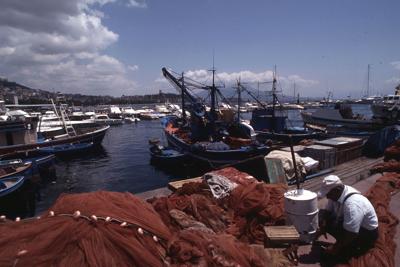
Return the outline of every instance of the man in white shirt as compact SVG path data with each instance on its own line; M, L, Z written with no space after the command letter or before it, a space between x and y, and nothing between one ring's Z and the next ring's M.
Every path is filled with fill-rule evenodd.
M329 233L336 239L336 243L325 250L326 255L337 256L347 258L363 254L373 247L378 237L378 219L374 208L368 199L362 195L359 191L350 186L343 184L339 177L333 175L329 175L323 179L320 191L318 193L319 198L328 197L328 203L325 210L320 210L320 234Z

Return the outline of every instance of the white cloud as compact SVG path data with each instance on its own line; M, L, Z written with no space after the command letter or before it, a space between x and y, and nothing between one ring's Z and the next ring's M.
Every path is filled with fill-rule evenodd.
M110 30L102 23L103 13L95 9L95 6L116 2L118 0L28 0L2 0L0 12L0 74L12 80L24 83L29 86L45 89L53 89L65 92L76 92L96 94L133 94L136 86L135 82L129 79L127 75L127 70L132 69L115 58L101 53L105 48L118 41L118 34Z
M15 48L13 47L0 47L0 56L5 56L13 54L15 52Z
M400 61L395 61L390 63L395 69L400 70Z
M147 6L147 4L145 0L129 0L127 6L129 7L133 7L146 8Z
M394 85L400 84L400 78L399 76L395 76L391 78L386 80L385 83L389 84ZM396 70L400 70L400 61L394 61L390 63Z
M132 65L134 66L128 65L128 69L132 71L135 71L139 69L138 65Z
M391 84L399 84L400 82L400 78L398 77L393 77L385 81L386 83Z
M229 72L223 72L217 73L216 78L216 82L222 83L227 86L231 86L235 84L240 77L240 81L244 83L250 83L265 82L272 81L273 77L273 70L267 70L260 72L254 72L247 70L242 71L227 73ZM278 76L278 81L283 87L288 88L292 86L293 82L296 82L296 84L304 88L311 87L318 85L319 81L304 78L296 74L286 76ZM204 69L198 70L190 70L185 73L185 77L189 78L202 83L211 83L212 79L212 73ZM166 79L163 77L158 77L155 81L159 83L165 83Z

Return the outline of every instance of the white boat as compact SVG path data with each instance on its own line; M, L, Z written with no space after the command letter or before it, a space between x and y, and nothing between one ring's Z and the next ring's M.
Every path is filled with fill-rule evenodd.
M122 119L115 118L111 118L106 114L95 114L94 119L94 120L96 124L105 125L111 125L109 126L115 125L119 125L123 124L123 123Z
M135 117L125 117L124 120L126 123L135 123L140 121L140 119Z
M170 111L165 105L155 105L155 111L158 113L162 113L166 114L171 112Z
M384 96L381 100L377 100L372 103L371 108L372 111L375 118L378 118L383 120L388 121L396 122L400 120L400 83L395 89L395 93L394 95L390 95Z
M141 119L146 120L154 120L159 119L161 114L151 113L141 113L140 116ZM165 117L165 114L164 115Z

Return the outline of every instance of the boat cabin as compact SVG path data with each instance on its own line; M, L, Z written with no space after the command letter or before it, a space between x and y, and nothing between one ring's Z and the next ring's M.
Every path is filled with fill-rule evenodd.
M22 121L23 120L18 120L0 121L0 146L7 146L23 144L33 144L37 142L37 134L36 130L37 122L34 117L30 120Z

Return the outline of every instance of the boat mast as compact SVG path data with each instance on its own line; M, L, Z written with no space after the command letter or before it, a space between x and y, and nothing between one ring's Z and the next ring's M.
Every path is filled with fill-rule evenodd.
M212 134L214 134L215 129L216 111L216 89L217 91L215 84L215 72L216 70L214 64L214 55L213 58L213 67L211 71L212 71L212 83L210 96L211 98L211 106L210 110L211 124Z
M183 120L186 120L185 102L185 98L184 89L185 88L184 81L184 72L182 72L182 82L181 80L182 84L181 97L182 113L182 116Z
M368 98L369 94L370 78L370 64L368 64L367 71L367 90L366 95Z
M240 77L239 80L237 82L238 98L238 103L237 118L239 124L240 122L240 115L241 99L241 92Z
M273 79L272 88L273 104L272 102L273 106L273 111L272 115L274 121L275 119L275 108L277 100L276 91L276 85L277 81L276 76L276 65L274 66Z

